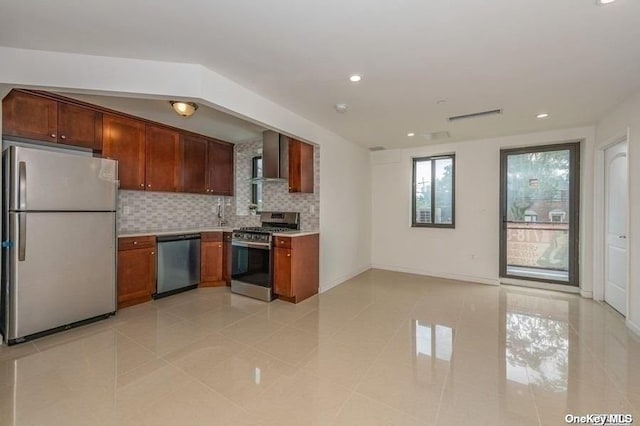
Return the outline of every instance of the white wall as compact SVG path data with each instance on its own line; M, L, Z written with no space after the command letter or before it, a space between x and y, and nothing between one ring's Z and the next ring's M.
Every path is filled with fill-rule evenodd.
M638 93L606 115L596 126L596 146L599 154L609 144L621 136L628 134L629 188L629 225L628 236L630 265L629 276L629 306L627 318L627 325L638 334L640 334L640 264L637 260L640 252L640 93ZM602 217L604 213L603 197L597 196L595 207L596 214ZM603 231L603 227L595 227L596 238L600 244ZM602 274L596 271L597 286L602 288ZM597 256L602 256L602 250L596 250Z
M321 265L320 277L321 289L326 289L368 268L370 264L370 189L368 179L370 175L369 152L361 147L212 71L199 65L49 52L0 47L0 84L48 89L62 89L99 94L115 94L138 97L175 98L189 98L258 124L321 145L320 175L322 180L320 229L321 235Z
M579 128L490 139L431 145L418 148L372 152L372 227L373 231L372 262L374 267L497 285L499 281L499 199L500 149L582 140L581 207L581 290L584 295L590 296L592 289L591 271L592 247L591 233L586 231L592 228L592 152L594 131L592 127ZM456 153L456 229L411 228L411 203L412 157L427 156L448 153Z

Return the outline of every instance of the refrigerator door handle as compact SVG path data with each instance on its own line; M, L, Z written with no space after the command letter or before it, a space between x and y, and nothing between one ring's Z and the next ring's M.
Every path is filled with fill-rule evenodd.
M25 261L26 257L26 213L21 212L17 214L18 226L18 261Z
M18 210L26 210L26 197L27 185L26 178L27 180L26 169L26 162L20 160L18 167Z

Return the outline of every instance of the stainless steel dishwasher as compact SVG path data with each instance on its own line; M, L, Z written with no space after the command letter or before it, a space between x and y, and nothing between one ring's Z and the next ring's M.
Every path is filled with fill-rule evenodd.
M161 236L157 237L158 256L157 257L157 291L154 297L159 298L167 296L183 291L196 288L200 280L200 234L181 234L175 235Z

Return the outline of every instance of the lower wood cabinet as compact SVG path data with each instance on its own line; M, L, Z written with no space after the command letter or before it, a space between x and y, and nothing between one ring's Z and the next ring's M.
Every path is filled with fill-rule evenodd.
M155 291L156 283L156 240L154 236L146 236L142 237L133 237L119 238L118 243L118 267L117 276L118 298L118 308L121 308L149 301Z
M225 286L226 284L223 278L224 260L224 253L223 232L206 232L201 234L201 274L200 287L208 287Z
M223 235L223 280L227 286L231 286L232 262L232 232L224 232Z
M296 237L275 237L274 260L274 290L280 299L295 303L299 302L318 293L319 281L319 234L314 234Z

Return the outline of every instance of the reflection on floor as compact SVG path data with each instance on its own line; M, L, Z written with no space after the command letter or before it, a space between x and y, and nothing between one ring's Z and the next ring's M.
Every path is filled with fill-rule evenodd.
M267 304L231 294L225 289L201 289L124 310L111 320L10 348L0 347L0 425L141 425L241 425L245 424L290 425L401 425L564 425L564 414L609 413L632 413L640 420L640 344L627 330L620 316L604 305L572 295L510 287L493 287L377 270L369 271L326 293L297 305L276 302Z

